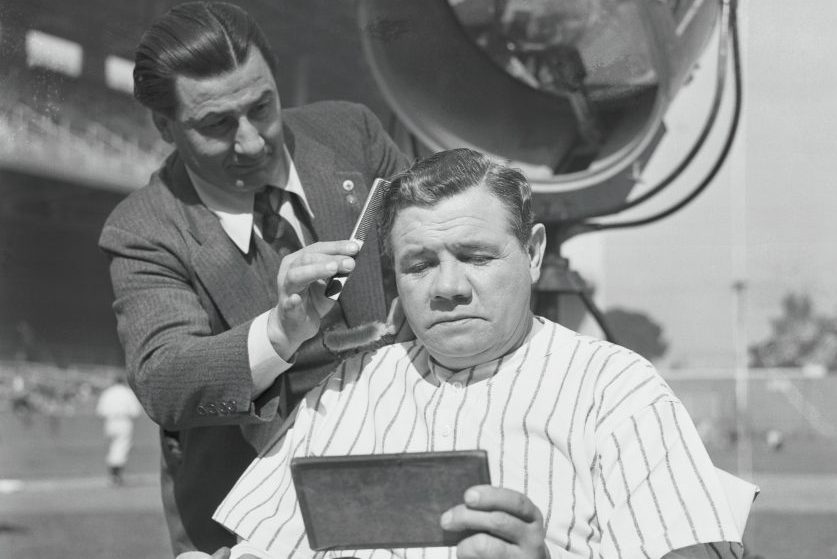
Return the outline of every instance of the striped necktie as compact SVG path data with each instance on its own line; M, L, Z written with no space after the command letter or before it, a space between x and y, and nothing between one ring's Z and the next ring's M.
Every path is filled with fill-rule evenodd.
M254 213L261 221L262 238L281 253L287 253L294 252L300 249L302 245L290 222L280 215L279 211L287 198L294 195L282 189L278 189L279 196L271 197L272 187L267 186L257 193L254 200ZM277 198L275 205L272 198Z

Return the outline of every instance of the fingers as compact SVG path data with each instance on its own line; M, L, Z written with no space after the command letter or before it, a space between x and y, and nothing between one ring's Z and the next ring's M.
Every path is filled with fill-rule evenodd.
M324 282L338 273L350 273L356 265L354 259L342 256L328 256L316 255L298 259L288 266L284 278L284 289L287 294L299 293L315 282L320 281Z
M268 317L268 337L277 353L284 358L292 356L303 342L315 335L319 328L321 319L333 306L335 302L324 296L325 282L337 273L349 273L355 268L355 262L353 256L357 254L360 245L353 241L331 241L314 243L286 256L282 259L276 280L277 284L277 304Z
M527 528L527 524L511 514L499 511L482 511L471 509L463 505L461 505L449 510L450 516L443 515L441 524L444 529L450 531L474 531L488 534L507 542L518 542L524 538Z
M322 241L311 244L302 249L303 252L307 250L326 255L339 255L354 256L360 251L360 246L358 242L351 240L341 240L337 241Z
M523 559L523 555L517 552L517 549L514 545L485 533L478 533L464 539L457 544L456 559L491 559L495 558L510 559Z
M214 553L211 556L207 553L199 551L189 551L183 552L177 555L176 559L229 559L231 552L230 547L221 547Z
M459 505L449 510L442 516L441 525L447 531L474 531L478 533L460 541L457 554L465 558L473 556L490 557L541 557L545 549L544 539L545 534L541 512L525 495L512 490L488 486L475 486L466 491L464 498L465 504Z
M514 516L525 522L541 521L541 513L531 500L521 493L513 490L487 485L470 487L464 494L464 501L468 508L483 511L501 511Z
M358 244L352 241L316 242L284 258L281 265L279 275L280 289L286 296L296 293L301 293L313 283L327 280L337 273L349 273L355 268L355 262L353 257L358 251Z
M306 296L294 293L286 297L281 297L277 307L279 313L277 317L281 324L283 330L290 330L288 338L294 338L301 342L316 334L319 327L320 319L328 313L335 303L322 294L323 288L313 289L310 285L308 292L317 291Z
M181 553L177 555L175 559L215 559L215 555L211 556L207 553L202 552L198 551L187 551ZM221 559L227 559L222 555L218 557ZM229 548L221 548L222 550Z

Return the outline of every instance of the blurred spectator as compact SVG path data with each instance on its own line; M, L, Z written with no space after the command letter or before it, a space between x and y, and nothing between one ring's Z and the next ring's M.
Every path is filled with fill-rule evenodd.
M124 379L117 377L112 385L103 391L97 403L96 414L104 418L104 433L109 442L109 446L106 458L106 463L113 484L118 486L124 483L122 474L128 458L133 438L133 421L142 413L142 407L130 388L125 385Z
M32 423L32 416L34 409L24 378L20 375L16 375L13 381L12 392L12 412L20 419L24 426L29 427Z
M773 451L781 451L784 445L785 439L784 433L780 430L774 428L767 431L766 436L766 441L769 447Z
M18 358L27 361L33 361L37 360L37 343L35 333L33 327L27 321L23 320L16 324L16 330L18 334L19 340Z

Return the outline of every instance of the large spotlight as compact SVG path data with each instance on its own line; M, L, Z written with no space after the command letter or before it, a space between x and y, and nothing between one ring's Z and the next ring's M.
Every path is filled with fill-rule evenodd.
M537 219L547 224L550 250L535 295L536 311L555 320L567 316L565 300L581 301L611 341L613 337L592 298L592 290L561 254L562 242L579 233L647 224L672 214L690 202L711 182L730 150L739 119L741 97L734 0L359 0L359 21L363 45L379 87L402 122L431 151L469 145L523 169L533 185ZM645 184L641 193L632 192L641 179L643 168L665 134L663 117L703 51L717 26L719 40L716 85L712 106L700 133L679 162L673 162L670 173L653 186ZM656 196L692 164L715 125L723 95L729 52L733 53L735 92L731 124L719 155L691 191L669 207L639 220L596 222L589 219L616 214Z
M644 164L662 137L664 113L710 38L721 10L719 0L360 0L359 11L362 41L377 81L392 108L413 133L431 150L468 145L524 168L539 198L539 218L548 222L565 222L608 213L629 195Z

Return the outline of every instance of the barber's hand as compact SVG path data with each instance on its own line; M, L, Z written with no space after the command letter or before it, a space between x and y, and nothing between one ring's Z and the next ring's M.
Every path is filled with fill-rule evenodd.
M222 547L210 556L208 553L197 551L189 551L179 554L175 559L229 559L231 552L230 547Z
M445 530L454 531L470 530L478 533L462 539L457 546L457 556L461 559L549 559L549 554L545 544L545 532L541 511L524 495L512 490L485 485L470 487L466 492L464 498L465 503L452 508L441 516L441 525Z
M352 241L315 242L283 258L277 276L278 298L276 307L271 311L268 321L268 336L277 352L284 359L289 360L303 342L314 336L319 330L322 317L332 308L334 302L325 296L324 292L327 281L338 272L347 273L353 270L355 265L354 257L359 251L359 245Z

